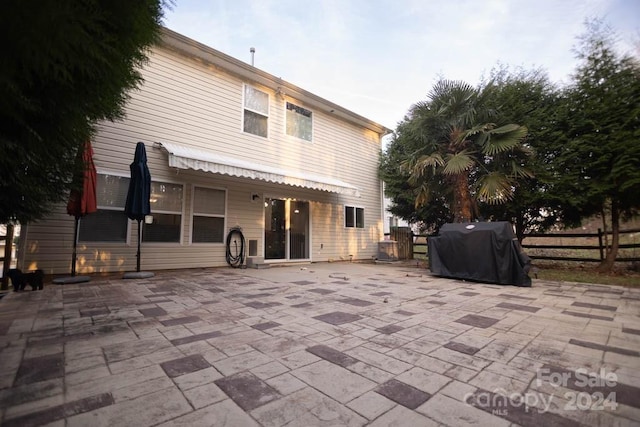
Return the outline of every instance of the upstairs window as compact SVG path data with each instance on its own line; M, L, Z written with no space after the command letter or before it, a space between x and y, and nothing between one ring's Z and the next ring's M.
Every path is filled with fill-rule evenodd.
M345 227L350 228L364 228L364 209L350 206L345 206Z
M268 134L269 99L268 94L245 84L244 89L244 105L243 128L244 132L267 138Z
M312 141L312 112L304 108L288 102L286 104L286 131L287 135L296 137L308 141Z

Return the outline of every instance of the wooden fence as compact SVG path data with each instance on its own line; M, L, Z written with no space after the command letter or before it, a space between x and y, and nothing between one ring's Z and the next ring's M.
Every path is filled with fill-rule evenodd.
M563 261L590 262L601 262L606 256L605 233L599 229L597 233L563 233L529 234L524 237L522 246L526 253L533 259ZM430 235L422 234L411 234L411 249L407 252L411 254L411 259L424 259L428 258L427 240ZM620 243L618 257L615 262L640 262L640 256L635 256L635 248L640 254L640 237L638 243ZM558 255L539 255L534 253L541 250L560 250L569 251L574 255L582 253L593 253L593 256L572 256L568 254ZM528 243L526 239L530 241L534 239L551 240L555 241L570 239L572 243ZM640 232L640 228L620 231L621 241L623 236ZM624 250L633 249L633 256L624 256ZM575 240L583 240L587 243L575 244ZM597 244L588 244L590 240L597 241ZM610 242L611 232L607 232L608 237ZM393 232L391 238L394 239Z
M523 248L532 259L563 261L592 262L600 262L606 258L605 233L610 240L611 232L606 233L599 229L597 233L563 233L529 234L525 235L522 245ZM640 249L640 243L620 243L618 255L615 262L635 262L640 261L640 256L625 256L623 251L626 249ZM532 252L540 250L570 250L575 254L585 253L594 254L589 256L539 255ZM550 239L559 240L570 239L571 243L549 244L527 243L527 238L530 242L533 239ZM631 234L640 233L640 229L632 229L619 231L621 240L626 235ZM587 243L574 244L576 240L582 240ZM597 241L597 244L588 244L589 241ZM528 253L526 249L532 249Z

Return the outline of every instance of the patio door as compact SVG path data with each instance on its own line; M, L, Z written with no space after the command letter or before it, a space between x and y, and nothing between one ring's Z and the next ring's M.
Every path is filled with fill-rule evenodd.
M266 198L264 222L265 226L264 250L265 260L292 260L309 259L309 202L301 201Z

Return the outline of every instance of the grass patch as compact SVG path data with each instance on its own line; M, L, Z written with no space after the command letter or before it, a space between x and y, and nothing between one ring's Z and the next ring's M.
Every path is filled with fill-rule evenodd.
M537 273L537 280L558 281L586 283L632 287L636 287L640 288L640 272L632 271L626 265L619 266L613 273L599 273L596 269L598 263L562 262L555 261L534 260L533 265L535 269L529 274L532 279L536 279L534 271ZM426 256L414 254L414 262L420 262L426 269Z
M537 265L537 278L541 280L556 281L563 281L585 283L611 285L633 287L640 287L640 273L629 271L615 271L611 273L599 273L594 266L587 267L581 266L577 266L569 268L555 265L541 266ZM534 278L534 274L529 275Z

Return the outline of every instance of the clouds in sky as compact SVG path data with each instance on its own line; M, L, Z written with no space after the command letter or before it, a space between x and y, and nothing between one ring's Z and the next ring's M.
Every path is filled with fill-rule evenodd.
M566 82L576 63L572 50L577 36L584 32L584 19L601 17L617 31L621 39L620 48L629 51L640 41L640 1L633 0L226 0L176 0L175 6L166 15L165 23L169 28L241 60L250 62L249 47L256 47L255 66L392 129L415 102L423 100L437 78L459 79L475 85L499 63L514 67L543 67L555 83Z

